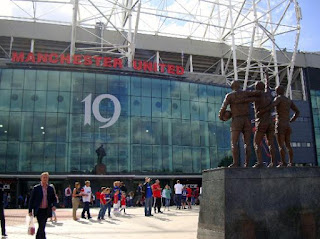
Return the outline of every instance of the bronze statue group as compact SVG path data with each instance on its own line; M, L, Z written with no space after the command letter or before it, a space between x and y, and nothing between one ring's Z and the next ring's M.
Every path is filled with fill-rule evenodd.
M267 144L270 151L271 161L267 167L290 167L294 166L293 161L293 152L290 143L291 130L290 123L296 120L300 113L294 102L285 96L285 88L280 85L275 88L277 96L273 99L268 86L268 74L266 74L266 84L261 81L255 83L255 90L251 91L243 91L240 89L241 85L239 81L233 81L231 85L232 92L226 95L221 107L219 114L220 120L225 121L232 118L230 130L231 132L231 147L233 159L233 163L228 167L239 167L239 152L238 143L241 132L243 134L245 153L245 160L244 167L249 167L249 161L251 153L250 141L251 139L251 125L249 117L249 103L254 103L255 119L255 123L256 131L254 137L254 147L257 159L256 164L252 167L257 168L264 167L262 156L262 141L265 135L267 139ZM281 158L279 165L277 165L275 154L274 136L276 136L277 141ZM275 109L276 115L276 121L275 124L272 115L273 109ZM289 163L285 161L287 148L289 159ZM295 113L290 119L290 109ZM226 109L230 105L230 111Z

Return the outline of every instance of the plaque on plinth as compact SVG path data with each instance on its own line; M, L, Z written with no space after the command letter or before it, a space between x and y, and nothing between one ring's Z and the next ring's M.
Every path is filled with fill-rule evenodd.
M98 163L95 167L95 174L98 175L105 175L106 173L106 165L102 163Z
M320 210L319 206L320 190L320 167L287 167L285 168L222 168L207 170L203 172L201 206L200 208L197 239L282 239L305 238L316 239L320 238Z

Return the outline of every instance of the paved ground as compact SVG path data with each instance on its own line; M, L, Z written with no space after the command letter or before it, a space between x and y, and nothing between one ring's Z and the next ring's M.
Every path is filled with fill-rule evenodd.
M152 217L144 217L144 208L126 208L127 215L115 216L104 221L97 221L98 208L93 208L91 211L93 218L89 220L82 219L78 221L71 220L71 209L57 209L58 223L48 222L46 227L47 239L82 239L101 238L124 239L145 239L143 238L162 239L166 238L175 239L196 239L199 207L195 206L192 210L176 210L174 206L170 211L166 211L162 214L156 214ZM8 239L29 239L34 237L27 235L27 227L25 223L25 217L27 213L27 209L6 209L5 211ZM78 209L78 216L81 212L81 209Z

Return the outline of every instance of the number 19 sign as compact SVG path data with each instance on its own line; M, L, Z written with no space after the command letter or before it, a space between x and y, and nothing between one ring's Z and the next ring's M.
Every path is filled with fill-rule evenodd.
M87 95L82 102L86 103L85 104L85 108L84 125L89 124L87 125L91 125L91 112L92 112L96 120L97 120L102 123L106 123L105 125L98 127L101 128L106 128L112 126L118 119L120 115L121 111L121 106L119 101L115 96L108 94L103 94L96 97L92 104L92 94ZM104 100L105 99L109 99L113 102L114 106L114 112L112 117L110 118L106 118L102 117L99 108L99 106L102 100Z

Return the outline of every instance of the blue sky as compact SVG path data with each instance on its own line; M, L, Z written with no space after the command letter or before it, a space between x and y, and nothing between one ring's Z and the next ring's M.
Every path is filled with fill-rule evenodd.
M299 45L299 49L303 51L319 51L320 53L320 0L300 0L299 3L302 10L302 16L303 18L301 24L301 32Z

